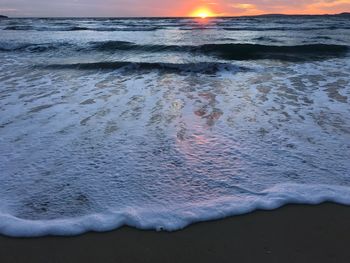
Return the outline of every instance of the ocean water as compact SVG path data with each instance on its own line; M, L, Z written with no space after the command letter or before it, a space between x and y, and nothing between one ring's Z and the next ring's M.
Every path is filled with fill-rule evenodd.
M172 231L181 229L195 222L222 218L261 209L274 209L289 203L315 204L328 201L350 205L350 19L342 16L297 16L293 17L256 17L193 19L0 19L0 233L11 236L73 235L89 231L106 231L127 225L139 228Z

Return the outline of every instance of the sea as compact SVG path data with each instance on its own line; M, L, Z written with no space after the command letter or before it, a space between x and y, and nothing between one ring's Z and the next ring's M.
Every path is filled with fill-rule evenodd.
M7 236L26 237L53 235L76 235L91 231L109 231L126 225L141 229L164 231L175 231L197 222L212 220L248 213L259 209L272 210L287 204L317 204L328 201L350 206L350 16L272 16L213 18L16 18L0 20L0 233Z

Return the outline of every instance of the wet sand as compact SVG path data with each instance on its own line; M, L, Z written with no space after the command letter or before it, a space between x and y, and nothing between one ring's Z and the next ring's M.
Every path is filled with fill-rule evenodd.
M141 231L127 227L107 233L90 233L76 237L53 237L26 239L17 239L0 236L0 263L15 262L65 262L123 262L233 262L296 262L300 263L327 262L346 263L350 262L350 207L327 203L319 206L290 205L274 211L258 211L253 213L212 222L206 222L193 225L184 230L172 233L147 231Z

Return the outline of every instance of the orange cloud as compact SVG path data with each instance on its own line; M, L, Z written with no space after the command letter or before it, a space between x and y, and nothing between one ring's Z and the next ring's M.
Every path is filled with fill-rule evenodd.
M329 1L324 0L322 1L318 1L307 6L307 10L309 10L309 12L324 13L330 12L333 13L345 11L350 11L350 0L327 0Z
M235 3L230 5L233 7L235 11L234 13L238 13L241 15L252 15L264 13L260 10L259 10L255 4L247 3Z

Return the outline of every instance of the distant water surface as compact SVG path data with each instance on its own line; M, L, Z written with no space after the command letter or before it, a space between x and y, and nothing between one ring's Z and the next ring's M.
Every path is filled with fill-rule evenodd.
M288 203L319 203L326 200L350 205L350 19L340 16L295 16L291 17L256 17L193 19L8 19L0 20L0 233L13 236L73 235L92 230L103 231L114 229L126 224L143 229L178 230L191 223L245 213L258 209L273 209Z

